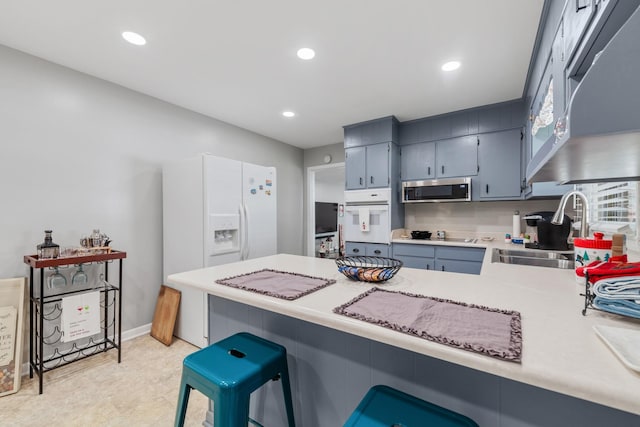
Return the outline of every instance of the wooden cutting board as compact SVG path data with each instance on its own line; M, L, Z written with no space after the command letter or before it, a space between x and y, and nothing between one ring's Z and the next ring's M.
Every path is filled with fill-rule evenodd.
M172 343L173 333L179 307L181 292L175 289L162 285L161 286L151 328L151 336L168 346Z

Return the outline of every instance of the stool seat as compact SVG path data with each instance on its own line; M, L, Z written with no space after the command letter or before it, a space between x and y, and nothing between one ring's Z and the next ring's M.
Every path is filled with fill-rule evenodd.
M343 427L479 427L474 421L467 417L384 385L378 385L371 388L351 415Z
M248 333L238 333L189 355L184 359L181 386L175 422L175 426L183 426L190 390L194 387L214 402L214 427L246 427L249 420L249 395L270 380L281 379L289 427L295 427L287 363L286 349L280 345Z

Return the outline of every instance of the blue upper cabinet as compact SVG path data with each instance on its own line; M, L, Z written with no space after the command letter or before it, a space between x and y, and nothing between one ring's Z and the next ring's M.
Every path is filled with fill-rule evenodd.
M345 173L346 181L345 186L347 190L390 187L396 173L395 182L399 177L399 166L398 149L394 142L398 137L398 123L396 118L392 116L343 127L344 128L345 160Z
M362 189L366 188L366 147L362 146L363 147L353 147L345 150L345 169L346 189Z
M436 142L425 142L403 146L401 149L401 177L403 181L415 181L420 180L435 179L436 175Z
M472 186L472 200L519 200L521 196L521 182L522 177L521 162L521 150L523 134L521 129L513 129L509 130L483 134L479 135L478 160L479 170L477 179L473 179Z
M436 143L436 178L460 177L473 176L478 173L478 140L476 136L472 135L443 140Z
M364 146L390 142L397 142L398 138L398 121L392 116L382 118L356 124L344 126L344 147L349 148L359 146Z

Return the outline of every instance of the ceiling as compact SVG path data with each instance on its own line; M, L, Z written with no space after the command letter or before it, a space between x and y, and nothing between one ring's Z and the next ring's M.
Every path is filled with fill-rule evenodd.
M392 114L403 121L514 99L521 98L544 0L399 0L274 0L270 1L154 0L114 0L103 2L80 0L0 0L0 43L25 52L298 147L307 148L342 142L342 126ZM119 36L124 31L136 31L148 39L145 46L130 45ZM295 55L300 47L312 47L316 52L315 58L305 62ZM461 68L445 74L439 67L453 58L462 62ZM287 109L296 112L295 118L284 118L281 113Z

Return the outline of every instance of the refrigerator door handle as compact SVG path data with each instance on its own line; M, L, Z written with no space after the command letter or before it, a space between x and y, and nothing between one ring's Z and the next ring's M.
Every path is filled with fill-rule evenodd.
M244 226L244 206L245 205L241 204L238 206L238 210L240 218L240 234L239 238L240 254L240 261L244 260L245 244L245 238L246 230Z
M250 214L248 208L246 204L243 205L244 209L244 219L245 241L245 254L244 259L249 259L250 253L249 232L249 216Z

